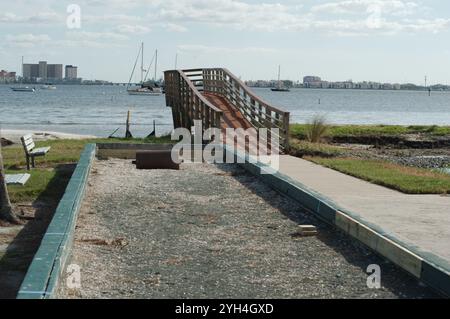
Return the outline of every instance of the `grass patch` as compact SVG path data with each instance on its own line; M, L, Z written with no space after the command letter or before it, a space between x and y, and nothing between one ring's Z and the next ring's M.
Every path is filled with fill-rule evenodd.
M23 186L17 185L9 185L8 190L10 198L13 203L33 201L37 199L43 200L58 201L62 196L66 186L72 174L72 168L50 168L48 169L35 169L31 171L31 176L27 183ZM28 171L6 170L6 174L12 174L25 173Z
M309 156L332 157L338 156L343 154L343 150L341 148L327 144L318 143L314 143L293 139L290 145L290 154L294 156L300 157Z
M334 158L334 159L314 157L310 157L308 160L358 178L377 184L401 191L408 194L445 194L450 193L450 177L448 174L433 172L429 170L402 166L382 161L372 160L366 160L347 158Z
M164 136L162 137L155 137L140 139L132 139L118 138L112 139L104 138L77 140L63 140L65 139L42 141L36 142L36 147L51 146L50 152L45 157L36 157L36 167L51 167L56 164L67 163L74 163L78 161L80 155L86 144L91 143L134 143L138 144L143 143L168 143L172 142L169 136ZM2 148L2 152L3 156L5 169L20 169L27 164L26 163L24 152L22 145L15 144L11 146Z
M430 126L425 126L415 125L411 126L389 125L330 125L327 134L330 137L359 136L392 136L406 134L426 134L434 136L439 136L450 135L450 126L438 126L434 125ZM290 131L292 136L301 139L307 138L308 124L291 124Z
M91 143L168 143L172 142L170 136L154 137L142 139L108 139L106 138L78 140L53 140L36 142L36 147L51 146L50 152L45 156L36 158L36 168L26 172L26 163L24 151L21 145L14 145L7 147L2 147L2 151L4 162L4 166L7 174L31 173L31 176L25 186L12 185L8 185L8 192L13 203L34 201L37 199L42 199L58 201L62 195L70 178L76 163L86 144Z

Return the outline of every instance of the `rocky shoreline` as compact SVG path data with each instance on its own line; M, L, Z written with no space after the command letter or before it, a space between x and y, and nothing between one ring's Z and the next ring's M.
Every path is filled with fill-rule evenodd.
M414 134L415 135L381 136L344 136L334 137L329 140L330 145L339 147L342 151L339 157L353 157L382 160L405 166L429 169L445 169L450 167L450 136L434 136Z

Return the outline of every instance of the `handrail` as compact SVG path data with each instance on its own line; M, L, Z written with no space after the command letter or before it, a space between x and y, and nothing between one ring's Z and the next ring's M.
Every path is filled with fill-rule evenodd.
M289 121L290 113L282 110L271 105L259 97L239 79L225 68L200 68L196 69L176 70L165 71L166 104L172 107L173 120L175 127L184 127L190 129L193 124L193 120L202 120L204 130L212 127L221 128L223 112L205 98L202 93L213 94L221 96L237 109L254 128L278 129L278 134L268 131L268 140L272 136L279 138L281 148L285 150L289 149ZM202 87L201 91L196 87Z
M289 121L290 113L282 110L271 105L259 97L248 87L244 83L225 68L205 68L203 71L203 84L204 92L219 95L226 99L239 110L248 121L256 128L264 127L269 129L274 128L279 128L280 146L286 150L289 146Z
M166 92L166 105L172 107L172 111L174 124L175 127L184 127L188 129L191 129L194 120L202 120L203 130L214 127L217 128L221 128L221 123L223 115L223 112L206 99L188 77L183 70L164 71ZM202 68L195 70L186 70L186 72L191 72L193 71L202 72Z

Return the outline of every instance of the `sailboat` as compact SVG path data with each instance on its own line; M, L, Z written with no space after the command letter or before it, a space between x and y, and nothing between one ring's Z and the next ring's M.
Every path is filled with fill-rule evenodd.
M156 49L155 53L155 57L154 55L155 63L155 73L154 77L153 82L147 82L146 84L146 79L152 63L153 63L153 59L148 68L144 78L144 74L146 71L144 68L144 43L142 43L131 74L130 79L127 85L127 93L130 95L143 95L156 96L162 94L162 89L158 86L156 82L157 68L157 55L158 53ZM131 88L131 81L133 77L134 73L139 57L141 57L141 77L140 86Z
M33 88L26 86L22 86L23 76L23 66L24 58L22 55L22 72L21 83L19 87L11 87L12 90L16 92L35 92L35 88Z
M290 91L289 88L286 88L282 86L282 83L280 79L280 66L279 64L278 73L278 82L277 87L273 88L271 88L272 91L277 92L288 92Z

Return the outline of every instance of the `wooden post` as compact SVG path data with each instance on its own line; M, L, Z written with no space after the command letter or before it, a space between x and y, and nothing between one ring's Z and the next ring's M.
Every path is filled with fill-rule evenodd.
M125 138L131 138L133 137L130 131L130 117L131 113L130 110L128 110L126 124L126 129Z
M284 128L285 132L284 151L287 152L288 152L290 147L289 143L290 133L290 126L289 122L290 114L289 112L285 112L283 118Z

